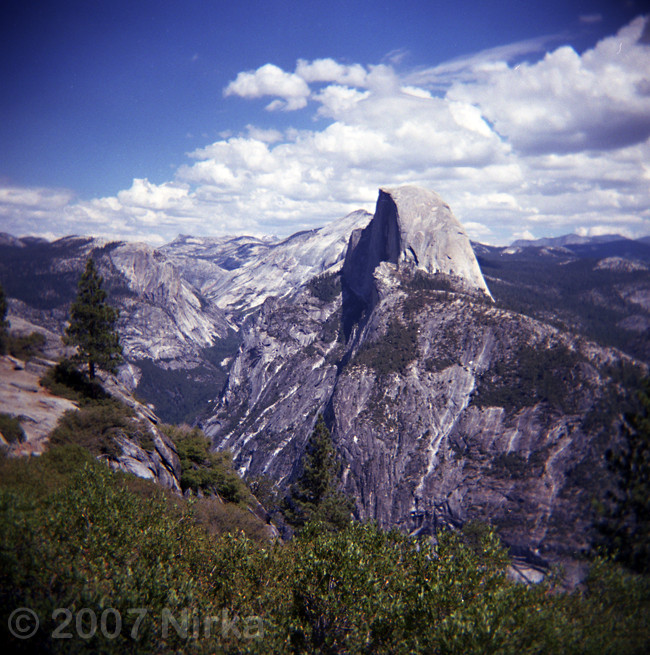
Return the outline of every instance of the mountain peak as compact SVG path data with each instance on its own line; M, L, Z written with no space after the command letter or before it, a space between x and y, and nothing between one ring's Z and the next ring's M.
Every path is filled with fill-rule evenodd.
M469 288L490 295L469 240L462 226L439 195L432 191L411 185L394 188L380 188L374 218L363 231L355 231L350 240L344 268L344 279L354 293L373 305L374 290L373 273L378 264L384 261L432 274L440 273L458 278Z

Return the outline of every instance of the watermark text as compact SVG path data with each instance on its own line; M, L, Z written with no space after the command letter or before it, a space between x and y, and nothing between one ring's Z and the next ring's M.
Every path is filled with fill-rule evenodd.
M149 630L156 632L164 639L175 637L185 640L213 639L242 640L262 639L264 635L263 620L258 616L241 617L225 608L216 614L202 613L198 608L164 608L159 614L142 607L122 610L110 607L97 610L90 608L73 609L67 608L55 608L49 617L39 617L35 611L25 606L14 610L7 619L8 630L16 639L25 640L35 637L40 628L49 632L52 639L69 639L78 638L89 640L99 636L111 640L121 637L137 641Z

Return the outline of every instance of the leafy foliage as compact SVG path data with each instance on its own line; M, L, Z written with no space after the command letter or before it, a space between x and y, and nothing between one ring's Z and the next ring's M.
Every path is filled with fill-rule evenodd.
M58 422L50 437L50 444L54 445L75 444L84 448L96 456L116 459L122 451L118 438L126 438L132 440L146 450L153 450L154 446L152 435L145 421L137 418L133 409L107 393L97 380L89 380L87 375L75 368L74 364L68 359L49 369L39 382L55 394L72 400L80 405L80 409L66 411Z
M78 370L71 360L63 360L53 367L49 368L43 377L39 381L41 385L47 388L54 394L82 404L89 404L109 397L99 382L95 380L89 380L86 374Z
M25 440L25 435L20 423L20 419L18 417L5 413L0 413L0 432L8 443L20 442Z
M248 489L243 481L237 474L232 465L232 454L228 451L210 452L210 441L199 428L192 429L167 425L163 427L164 432L175 442L181 465L181 487L183 491L190 490L196 493L209 494L216 494L227 502L236 503L248 500L250 496Z
M117 439L121 437L131 439L146 449L152 449L153 443L150 434L144 421L136 419L132 410L125 405L115 400L107 400L101 403L91 404L76 410L69 410L64 413L50 437L50 445L76 444L83 447L96 456L104 456L114 459L120 455L122 450Z
M9 652L194 653L474 653L639 653L648 650L649 578L626 572L603 560L597 560L583 590L568 595L550 584L531 587L511 582L506 573L508 558L491 528L470 527L467 534L441 533L436 545L392 531L387 533L370 524L353 524L333 533L314 522L287 544L256 543L242 535L211 536L196 522L195 505L172 497L144 481L148 496L133 489L133 477L114 473L76 447L54 448L39 458L0 460L0 611L5 619L19 606L34 609L42 624L32 639L21 641L9 634L6 620L0 621L0 638ZM89 638L79 638L74 620L70 626L71 639L56 639L51 636L58 624L51 616L58 607L69 608L74 616L87 607L99 617L105 608L116 608L122 616L122 629L109 640L99 628ZM161 616L165 608L179 621L186 610L188 632L162 631ZM232 619L237 615L236 630L224 631L218 619L207 636L204 620L225 615ZM146 618L136 631L137 614L128 613L128 608L146 608Z
M77 346L77 357L79 361L86 362L91 380L95 377L95 366L115 374L118 365L122 360L122 350L115 327L119 312L106 303L106 293L102 288L103 279L99 274L92 259L89 258L84 272L79 280L77 296L70 310L70 321L66 331L65 343Z
M338 474L339 465L329 430L320 414L309 440L301 462L302 469L300 475L292 485L286 501L284 515L291 526L301 528L311 521L318 521L330 529L340 529L350 522L352 503L339 489Z
M21 335L9 334L6 340L8 353L20 360L26 361L43 355L43 348L47 342L44 335L38 332L33 332L27 335Z
M230 534L244 534L251 539L258 542L268 542L271 533L266 522L262 521L251 509L249 505L243 503L225 502L213 496L207 496L199 499L192 498L194 516L197 524L201 526L212 536L220 537Z

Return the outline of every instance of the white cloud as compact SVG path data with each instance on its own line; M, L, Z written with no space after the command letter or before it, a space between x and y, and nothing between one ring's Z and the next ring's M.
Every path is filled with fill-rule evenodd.
M247 125L246 128L247 133L250 138L255 140L271 144L279 141L284 137L281 131L274 129L264 129L251 125ZM227 135L226 138L233 135Z
M224 92L226 96L235 95L245 98L260 98L266 96L278 96L283 101L275 101L268 106L269 109L276 109L280 108L288 110L300 109L306 106L310 91L307 84L303 78L295 74L285 72L281 68L269 63L259 68L255 71L242 72L238 74L237 78L227 86Z
M120 191L117 195L117 199L124 205L152 209L168 209L178 205L179 201L186 199L188 195L188 186L175 183L165 183L161 185L152 184L146 179L134 179L131 189Z
M298 60L295 73L300 77L307 82L334 82L340 85L359 87L365 87L367 83L367 71L363 66L356 64L350 66L340 64L330 58L325 59L318 59L311 62L304 60Z
M52 209L61 208L67 205L73 199L73 192L66 190L62 190L42 188L26 188L10 186L8 187L0 188L0 211L8 212L12 207L33 208Z
M576 232L579 236L588 237L602 236L614 234L621 234L624 236L632 236L631 232L628 230L619 226L611 225L597 225L599 226L581 227L576 228Z
M337 85L329 85L313 98L321 104L317 115L328 117L334 117L350 110L359 102L369 97L370 91L363 92L353 88Z
M523 230L525 231L517 232L513 233L514 240L518 239L521 240L535 240L536 238L533 233L528 230Z
M522 235L544 236L582 230L648 234L650 225L650 47L639 42L645 24L641 18L581 55L568 47L558 47L531 64L520 60L524 54L536 53L549 39L509 45L429 69L400 74L390 65L341 64L332 59L299 60L293 73L271 64L238 75L225 89L225 96L270 99L270 109L308 109L317 121L311 129L271 128L266 115L263 128L250 123L240 133L224 132L218 141L193 151L171 181L157 185L141 178L116 196L75 203L70 192L22 189L0 189L0 217L7 232L111 233L128 239L169 240L178 234L270 233L285 234L322 224L360 207L372 211L379 186L415 183L438 191L449 204L472 238L503 243Z
M580 55L567 45L546 55L544 59L534 64L523 63L515 68L506 67L494 71L483 80L466 84L455 83L448 92L448 98L479 106L483 114L512 145L523 153L558 153L591 150L613 150L646 140L650 134L650 94L642 92L649 80L650 54L647 46L638 44L645 22L640 17L617 34L600 42L595 48Z
M0 232L6 232L16 236L31 235L48 235L53 234L63 235L59 231L61 227L60 217L75 197L72 191L59 189L35 188L27 188L12 186L0 187ZM65 233L77 232L74 223Z

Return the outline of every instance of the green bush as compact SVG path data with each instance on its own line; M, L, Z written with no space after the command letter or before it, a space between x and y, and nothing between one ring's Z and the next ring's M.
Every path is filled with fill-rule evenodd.
M181 466L181 488L184 492L189 489L195 493L212 494L217 494L226 502L237 503L249 500L251 495L246 485L233 468L232 463L232 454L228 451L210 452L210 441L198 427L192 429L167 425L163 426L163 430L173 441L177 450Z
M6 339L6 348L9 354L23 361L27 361L35 357L43 356L43 349L46 343L45 336L37 332L33 332L28 335L21 335L9 334Z
M21 442L25 440L25 435L20 423L20 418L4 413L0 413L0 432L8 443Z
M514 654L645 653L649 645L650 584L647 577L632 574L604 560L597 560L584 587L569 595L547 583L531 587L509 581L506 572L508 558L491 528L469 525L467 534L441 533L435 546L428 539L418 540L395 531L385 532L370 524L353 524L336 533L312 523L290 543L256 543L241 534L210 535L197 522L197 501L171 500L147 481L136 481L151 491L145 497L131 488L134 477L112 472L78 447L53 448L40 458L0 460L0 637L7 652L78 653L244 653L497 653ZM31 639L19 641L9 633L7 619L19 607L31 608L40 619L40 627ZM119 610L123 625L113 639L104 637L98 619L107 608ZM87 639L78 637L76 619L84 607L98 616L97 631ZM162 634L161 617L164 609L180 620L186 611L188 632ZM71 611L70 639L53 639L53 632L62 622L52 617L58 607ZM128 613L129 608L144 608L147 616L133 638L138 614ZM222 630L222 617L238 617L234 630ZM211 635L205 634L205 618L216 617Z
M79 371L71 360L64 360L48 370L40 380L40 384L51 391L55 395L83 404L91 403L109 398L109 396L97 380L90 381L86 373Z
M50 437L50 444L54 446L58 445L73 444L81 446L96 456L104 456L114 459L121 455L121 448L117 440L118 436L133 440L146 450L153 448L153 441L150 433L144 421L136 419L133 410L116 400L106 400L101 403L87 405L78 410L69 410L62 416Z
M270 534L267 524L254 514L250 508L241 504L225 503L213 496L197 499L193 508L197 523L205 529L211 536L224 536L228 534L237 534L244 533L252 540L260 542L268 541Z

